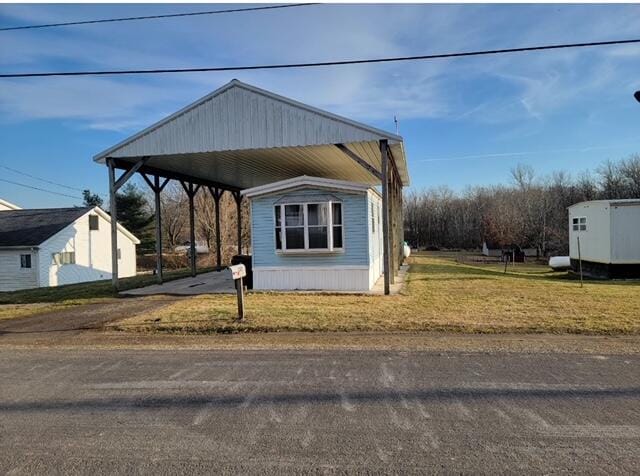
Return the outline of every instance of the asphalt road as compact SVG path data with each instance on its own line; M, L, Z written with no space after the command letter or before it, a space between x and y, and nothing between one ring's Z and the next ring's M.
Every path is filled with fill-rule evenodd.
M310 472L345 473L557 473L632 474L640 469L640 356L553 354L314 351L165 351L0 349L0 473L20 474L183 473L251 473L272 474Z

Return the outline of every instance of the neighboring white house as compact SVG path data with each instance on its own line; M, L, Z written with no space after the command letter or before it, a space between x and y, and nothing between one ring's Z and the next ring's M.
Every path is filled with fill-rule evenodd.
M336 290L365 291L371 289L383 273L381 206L382 202L380 194L369 185L339 180L303 176L244 190L242 194L251 201L251 223L253 279L254 289L298 290Z
M640 278L640 199L628 199L626 200L602 200L582 202L569 207L569 246L572 269L578 272L579 266L578 258L581 257L583 273L594 277L611 278ZM578 251L578 239L580 246L580 257Z
M110 251L111 235L109 215L97 207L74 208L9 210L0 211L0 291L9 291L29 288L53 286L106 279L111 278L111 256ZM122 226L118 225L119 277L127 277L136 275L136 246L140 241Z
M17 210L21 209L20 207L12 203L2 199L0 199L0 211L13 210Z

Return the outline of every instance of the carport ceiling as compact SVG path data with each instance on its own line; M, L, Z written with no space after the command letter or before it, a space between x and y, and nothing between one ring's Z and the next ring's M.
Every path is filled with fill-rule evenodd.
M102 164L109 156L122 162L136 162L144 157L148 157L146 165L158 171L164 171L244 189L303 175L345 180L375 185L380 183L379 179L338 148L335 144L343 144L364 161L380 172L381 168L379 140L387 140L403 184L409 185L409 177L401 136L382 131L233 80L228 84L172 115L95 156L94 160Z

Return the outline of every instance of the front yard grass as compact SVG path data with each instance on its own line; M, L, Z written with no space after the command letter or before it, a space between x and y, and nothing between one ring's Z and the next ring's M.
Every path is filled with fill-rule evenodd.
M608 334L640 334L640 282L619 282L587 281L583 288L565 273L552 272L547 266L517 264L505 273L501 264L458 263L455 256L424 253L412 257L409 276L403 294L392 296L284 293L249 293L245 301L247 318L243 323L236 322L236 301L234 296L218 295L199 296L184 300L148 314L143 314L118 322L117 329L148 332L197 333L305 331L450 331L476 333L529 332Z

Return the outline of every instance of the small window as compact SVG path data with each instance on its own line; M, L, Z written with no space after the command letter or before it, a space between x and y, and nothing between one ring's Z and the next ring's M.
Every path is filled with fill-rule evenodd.
M31 260L31 255L29 254L21 254L20 256L20 260L21 268L23 268L27 269L32 267Z
M89 227L90 231L99 230L99 219L98 215L89 215Z
M572 219L572 225L573 231L586 231L587 229L587 218L585 217L577 217Z
M75 252L70 252L64 251L66 252L54 253L53 256L53 260L54 264L58 265L62 265L75 264Z
M121 258L121 249L119 248L117 248L117 259L120 260Z

